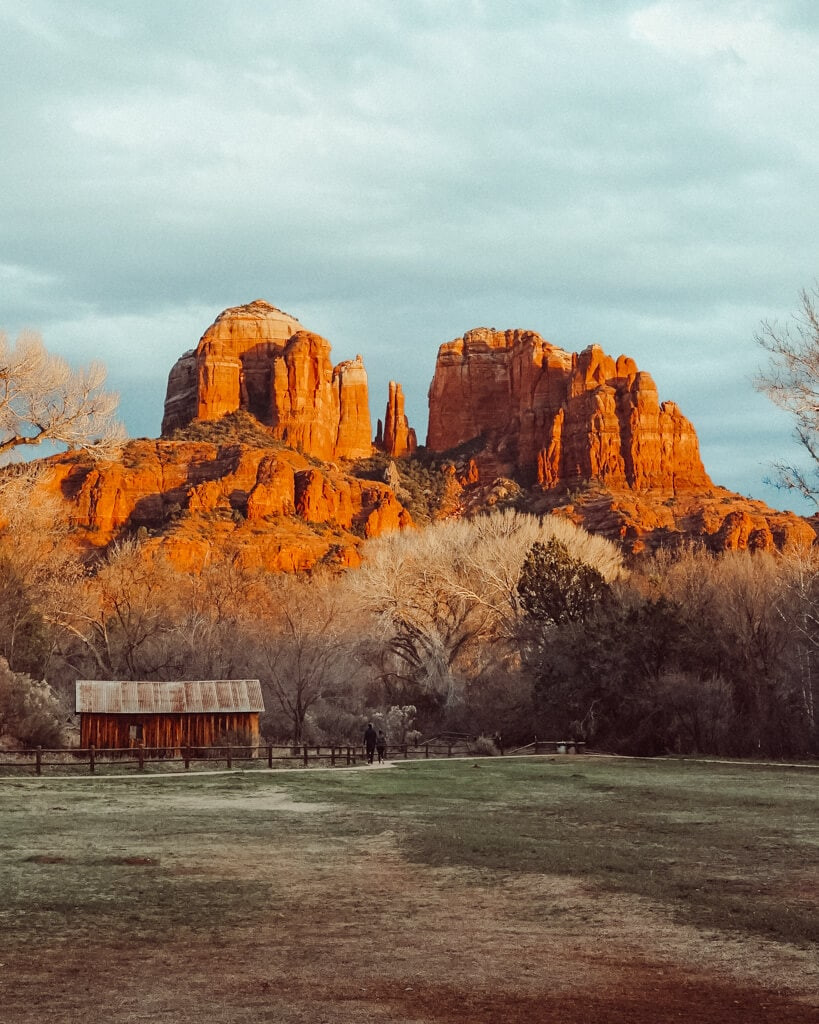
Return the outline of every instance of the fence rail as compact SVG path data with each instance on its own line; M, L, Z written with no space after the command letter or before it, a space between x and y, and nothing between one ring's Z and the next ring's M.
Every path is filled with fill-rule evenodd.
M296 766L307 767L311 765L330 767L353 766L368 760L364 747L349 745L229 745L200 747L146 747L140 744L129 748L41 748L9 749L0 752L0 773L12 773L16 769L26 774L42 775L49 768L71 773L84 769L93 776L100 768L114 767L139 771L162 769L177 770L175 766L183 766L187 772L196 764L214 768L223 762L229 771L238 762L250 763L251 767L283 768ZM385 760L410 760L438 758L494 756L479 749L470 749L472 744L460 742L446 744L423 742L415 745L406 744L389 746L384 755ZM508 755L583 753L585 743L572 741L546 741L535 738L531 743L506 751Z

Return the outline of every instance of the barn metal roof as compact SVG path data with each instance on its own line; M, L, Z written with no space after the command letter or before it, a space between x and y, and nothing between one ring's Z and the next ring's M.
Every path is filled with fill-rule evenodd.
M76 680L76 713L123 714L163 714L229 712L263 712L264 706L259 679L217 680L145 681Z

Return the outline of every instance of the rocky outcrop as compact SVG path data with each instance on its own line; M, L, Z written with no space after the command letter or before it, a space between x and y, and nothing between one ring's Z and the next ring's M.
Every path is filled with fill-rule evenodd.
M354 359L337 364L333 372L334 385L338 392L339 422L335 445L336 457L353 459L368 456L372 451L371 419L369 411L368 380L361 354Z
M434 451L446 451L480 438L481 450L474 456L483 478L517 477L528 483L536 482L545 490L573 487L592 481L608 487L675 493L705 488L711 485L700 458L695 430L673 402L660 403L654 381L627 357L611 358L596 345L572 356L529 331L497 331L481 328L441 346L429 395L430 414L427 447Z
M413 454L417 448L417 442L415 430L410 427L408 419L405 413L405 403L403 390L400 384L390 380L388 388L388 399L384 418L383 435L380 420L378 434L376 440L376 446L383 449L385 453L393 457L399 457Z
M64 499L76 541L86 548L98 548L141 528L147 542L181 568L195 568L206 554L224 548L235 551L244 563L274 569L308 568L327 558L341 565L358 565L361 540L413 525L410 515L387 484L352 477L330 466L317 467L296 451L284 447L275 451L238 444L220 445L202 442L136 441L126 445L120 462L94 463L75 452L51 458L40 485Z
M241 409L249 412L269 428L273 437L313 457L324 460L364 458L372 452L367 376L360 355L333 368L329 341L304 329L299 321L260 299L247 305L224 310L203 335L196 349L185 353L170 371L162 429L163 438L194 420L210 421Z
M693 542L715 552L727 550L784 550L792 547L805 548L815 544L818 525L791 512L773 509L761 502L718 487L666 496L657 492L636 492L629 489L615 490L590 484L568 493L534 487L522 489L516 481L501 477L486 481L476 480L470 470L474 462L459 459L449 480L448 498L452 515L473 515L490 508L512 506L524 511L561 516L586 529L621 544L627 552L634 554Z

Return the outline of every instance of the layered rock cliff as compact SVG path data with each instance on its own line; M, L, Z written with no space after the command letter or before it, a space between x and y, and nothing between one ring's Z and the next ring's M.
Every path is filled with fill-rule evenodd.
M81 454L68 453L50 458L38 486L64 499L76 541L89 548L98 548L141 529L149 550L159 550L180 568L198 570L218 549L230 550L243 564L275 570L307 569L324 559L340 566L358 565L361 541L392 530L411 527L411 517L387 484L352 477L330 466L318 467L288 447L267 448L244 445L176 441L134 441L127 445L119 462L93 462Z
M481 450L474 456L483 476L510 476L537 483L545 490L570 487L593 481L609 487L674 493L712 486L700 458L695 430L673 402L660 403L654 381L624 355L615 360L593 345L578 354L567 353L530 331L497 331L481 328L441 346L429 395L429 427L427 445L433 451L447 451L474 439L481 439Z
M333 366L329 341L304 329L299 321L266 302L259 300L223 311L201 338L197 347L182 355L170 372L162 428L163 438L194 420L211 422L240 409L250 412L259 422L269 427L273 438L316 458L325 460L365 458L372 450L367 374L360 356Z

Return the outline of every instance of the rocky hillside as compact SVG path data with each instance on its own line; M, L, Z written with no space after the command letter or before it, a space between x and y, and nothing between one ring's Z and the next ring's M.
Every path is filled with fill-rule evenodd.
M372 437L367 376L361 357L332 365L330 344L272 305L259 301L224 311L170 371L160 441L131 441L116 463L95 463L75 452L52 458L41 485L64 501L79 544L95 550L134 532L180 567L196 569L220 552L271 570L302 570L323 562L344 567L359 564L362 539L445 516L468 515L498 505L561 515L620 542L631 552L697 538L713 549L771 548L813 541L815 533L808 521L714 486L702 465L695 429L673 402L660 402L654 381L626 356L613 359L595 345L571 355L529 331L473 330L440 348L429 393L429 426L426 449L419 449L406 416L402 386L391 381L384 416Z
M166 441L129 442L118 462L96 463L76 453L53 457L41 486L65 500L77 541L86 548L102 548L114 540L136 534L144 538L150 551L159 551L179 568L197 570L218 554L229 553L246 565L276 570L302 570L323 562L341 567L359 565L361 540L413 525L410 515L387 484L353 477L334 466L322 465L287 447L244 442Z

